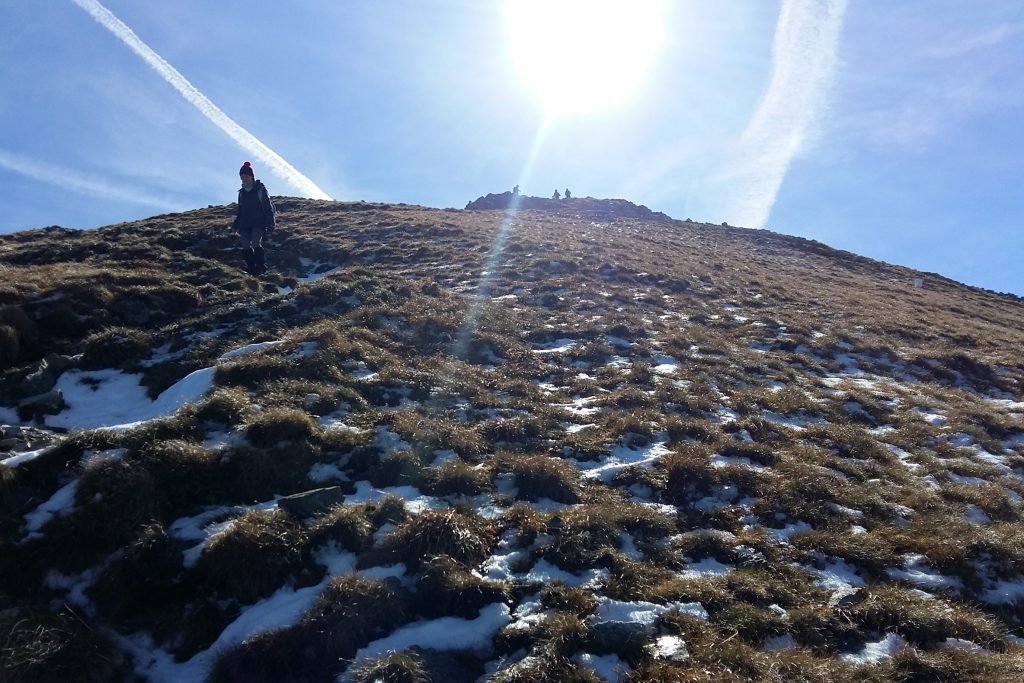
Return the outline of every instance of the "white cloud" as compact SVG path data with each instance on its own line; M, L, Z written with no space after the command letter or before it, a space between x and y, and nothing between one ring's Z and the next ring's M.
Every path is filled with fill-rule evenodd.
M794 157L800 153L826 103L836 69L838 48L847 0L784 0L775 32L771 81L755 112L732 153L732 165L722 178L733 190L733 204L726 209L733 223L752 228L764 227L784 178Z
M208 119L226 133L238 144L305 196L321 199L331 199L328 195L312 181L232 119L220 109L165 60L147 45L127 26L96 0L71 0L91 15L100 24L105 27L152 67L155 71Z
M178 211L181 207L165 198L127 187L121 184L115 185L102 179L85 175L80 172L14 154L0 149L0 167L39 181L59 186L65 189L84 194L119 200L156 208L163 211Z

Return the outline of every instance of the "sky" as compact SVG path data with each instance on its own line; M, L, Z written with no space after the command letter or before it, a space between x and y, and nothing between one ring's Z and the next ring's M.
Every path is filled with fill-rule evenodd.
M124 0L0 0L5 26L0 56L0 233L51 225L87 228L234 201L240 163L249 159L272 194L461 208L473 198L519 185L524 194L546 196L569 187L576 196L623 198L677 218L773 230L978 286L1024 296L1024 190L1024 4L1017 0L738 0L714 4L692 0L380 0L376 2L205 2L141 3Z

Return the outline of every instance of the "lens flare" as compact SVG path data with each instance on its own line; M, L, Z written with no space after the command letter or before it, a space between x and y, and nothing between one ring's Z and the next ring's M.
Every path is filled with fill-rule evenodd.
M662 0L510 0L506 3L506 16L512 55L517 71L524 82L553 114L577 113L606 108L627 101L641 86L663 38L664 5Z

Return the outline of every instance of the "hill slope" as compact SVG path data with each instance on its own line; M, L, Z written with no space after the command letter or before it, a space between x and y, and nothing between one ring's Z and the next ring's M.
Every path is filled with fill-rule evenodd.
M271 273L258 280L244 274L230 231L231 207L216 207L82 232L53 228L0 236L0 415L8 454L0 463L0 680L120 680L132 673L149 680L418 680L454 681L679 680L1012 680L1023 675L1024 599L1024 302L777 234L673 220L621 201L574 200L529 210L445 210L280 198L281 226L270 242Z

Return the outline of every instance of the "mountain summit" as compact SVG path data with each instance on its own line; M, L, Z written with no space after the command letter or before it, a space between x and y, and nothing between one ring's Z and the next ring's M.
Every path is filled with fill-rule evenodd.
M230 226L233 207L218 206L84 231L54 227L0 236L0 605L0 680L302 681L802 681L1019 680L1024 673L1024 301L774 233L676 220L622 200L481 197L463 210L278 198L279 227L269 240L267 275L247 276Z

